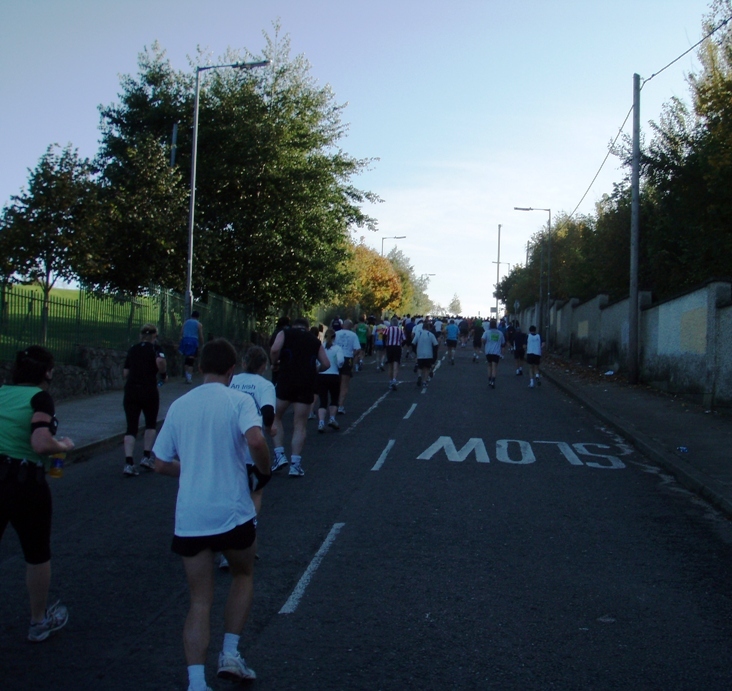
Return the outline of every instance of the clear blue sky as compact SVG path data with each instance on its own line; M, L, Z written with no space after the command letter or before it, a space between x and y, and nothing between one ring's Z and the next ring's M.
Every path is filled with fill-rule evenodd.
M379 233L364 232L366 243L380 251L383 237L406 234L404 241L385 240L385 251L397 245L410 259L417 273L432 274L429 297L446 306L456 292L466 314L489 313L496 276L497 230L501 223L501 262L523 263L527 241L547 220L546 212L518 213L513 206L544 207L571 212L584 194L632 103L632 75L651 76L702 37L701 21L708 10L707 0L451 0L353 0L121 0L2 0L0 31L0 151L0 204L19 191L49 143L72 143L84 157L96 154L100 105L116 101L120 75L136 73L137 54L157 39L177 69L187 69L199 45L217 58L229 47L247 49L256 55L264 44L262 35L277 17L291 38L293 54L305 54L319 83L331 85L338 101L349 103L344 115L351 128L343 146L353 156L380 158L355 184L378 194L385 202L367 210L379 220ZM685 75L699 66L692 53L643 87L640 119L645 132L672 95L689 101ZM578 211L593 212L595 202L623 175L612 157Z

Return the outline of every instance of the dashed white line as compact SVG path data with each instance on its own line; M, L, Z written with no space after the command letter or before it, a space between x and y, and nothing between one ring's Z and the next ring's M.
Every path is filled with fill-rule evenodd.
M344 435L349 433L370 413L377 408L380 403L392 392L388 391L378 399L377 399L373 405L368 409L355 421L341 434L345 434Z
M334 524L325 540L305 571L288 599L279 612L281 614L287 614L294 613L297 608L306 588L314 574L339 532L345 525L345 523Z
M379 458L376 463L372 468L371 471L378 471L383 465L389 452L394 445L396 440L390 440L385 448L382 452Z
M414 403L406 414L403 419L409 419L409 418L417 407L417 403Z

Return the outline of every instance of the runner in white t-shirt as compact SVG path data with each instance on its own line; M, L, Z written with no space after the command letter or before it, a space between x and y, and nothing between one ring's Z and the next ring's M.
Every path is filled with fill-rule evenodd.
M179 479L172 550L182 556L190 592L190 606L184 627L184 645L188 668L189 691L206 690L205 663L210 633L210 615L213 598L214 568L213 553L221 550L229 561L232 578L225 610L225 631L223 649L219 656L218 676L239 681L256 679L256 674L239 655L238 643L250 609L253 595L253 574L256 551L256 512L250 494L264 486L271 475L269 450L261 429L262 421L252 397L229 387L237 361L236 351L225 338L207 342L201 353L200 367L205 383L172 403L154 447L156 472ZM254 463L250 481L245 460L247 449Z
M539 367L541 362L542 348L543 343L540 336L537 332L536 327L532 325L529 329L529 333L527 338L526 355L526 362L530 368L530 380L529 387L533 388L536 382L536 386L541 386L541 378L539 372Z
M340 391L337 414L345 414L345 400L347 396L356 356L360 353L360 343L356 334L352 329L353 323L350 319L346 319L343 323L343 328L335 333L335 344L339 346L344 356L344 363L340 371Z

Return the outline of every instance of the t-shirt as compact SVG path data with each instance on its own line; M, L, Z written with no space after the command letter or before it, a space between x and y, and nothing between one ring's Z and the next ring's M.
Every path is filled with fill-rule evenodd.
M445 330L446 332L446 340L457 340L458 336L459 328L455 323L448 323Z
M369 329L368 325L364 322L359 322L356 326L354 330L357 336L358 340L361 345L366 345L368 337L368 333Z
M13 458L24 459L48 466L49 461L46 457L35 452L31 444L31 419L36 412L47 413L52 419L52 432L55 432L55 410L53 401L49 393L36 386L4 385L0 387L0 454L4 454Z
M490 328L482 335L482 340L484 344L484 351L486 355L500 355L502 347L505 343L505 338L502 332L496 328Z
M437 319L434 323L434 330L436 334L440 334L442 332L442 328L443 324L441 320Z
M182 330L182 337L194 339L198 340L199 336L199 325L200 323L197 319L191 318L184 322Z
M400 346L404 343L405 337L401 326L390 325L386 331L385 336L385 344L387 347L392 346Z
M384 344L383 337L387 327L383 324L379 324L375 326L374 334L375 332L375 344L378 346L383 346Z
M124 365L124 369L130 370L125 384L125 388L136 387L155 387L157 379L158 370L156 359L165 357L162 349L158 344L146 341L142 341L132 346L129 350L126 357Z
M280 366L277 383L286 385L289 390L293 388L315 390L318 365L318 355L322 344L314 335L299 327L292 327L284 332L284 340L279 360Z
M423 328L414 337L413 343L416 345L416 354L418 359L432 359L434 356L433 346L437 346L438 344L436 337L431 331Z
M252 397L218 383L208 383L197 387L171 404L162 428L153 447L154 456L167 463L179 458L181 468L175 515L175 534L180 537L215 535L226 532L254 518L256 514L250 495L245 459L248 450L244 434L253 427L261 427L262 421Z
M335 344L338 345L341 349L345 358L352 358L355 350L360 350L360 344L357 335L352 331L348 329L342 329L335 334Z
M527 346L526 353L528 354L541 355L541 336L538 334L533 334L529 333L527 340Z
M251 396L257 408L257 412L262 417L264 408L269 405L272 409L269 415L273 415L276 407L276 398L275 387L271 382L260 375L251 373L242 373L233 377L229 386L233 389L240 391ZM246 461L248 465L253 465L254 463L247 444ZM263 421L271 423L271 420L265 420L263 416Z
M342 350L337 344L333 343L330 348L324 348L330 362L330 367L326 370L320 372L320 375L337 375L344 362L344 358Z

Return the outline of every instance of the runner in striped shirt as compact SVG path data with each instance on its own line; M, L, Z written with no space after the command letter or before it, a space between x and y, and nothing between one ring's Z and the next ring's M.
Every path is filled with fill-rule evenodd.
M388 374L390 378L389 388L394 391L397 389L397 378L402 351L402 347L405 340L404 332L399 323L398 317L394 316L391 320L391 324L386 331L384 336L386 349Z

